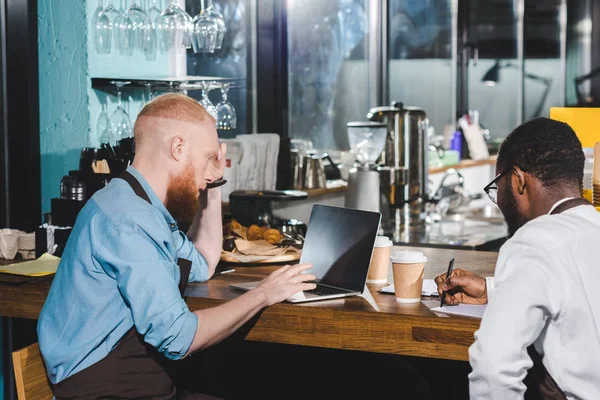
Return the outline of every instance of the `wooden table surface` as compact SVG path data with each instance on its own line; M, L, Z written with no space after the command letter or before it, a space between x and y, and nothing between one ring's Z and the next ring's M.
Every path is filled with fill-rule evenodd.
M468 360L468 348L474 340L473 335L479 324L479 319L432 313L424 303L410 304L398 304L392 294L381 294L376 291L385 285L368 285L378 310L361 296L296 304L282 303L267 308L247 324L247 340L351 350L455 360ZM230 288L228 284L261 279L279 266L247 266L235 265L236 272L216 276L204 283L189 283L186 293L186 301L192 311L212 307L239 296L242 292ZM46 297L52 281L51 276L40 280L17 285L0 283L0 316L37 319ZM425 270L425 278L432 278L446 271L449 259L456 258L455 267L472 270L482 276L492 276L498 253L426 248L394 247L392 251L405 250L415 250L423 252L429 258Z

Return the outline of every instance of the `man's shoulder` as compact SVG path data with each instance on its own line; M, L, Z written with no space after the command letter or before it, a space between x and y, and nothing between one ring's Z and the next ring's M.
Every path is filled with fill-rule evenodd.
M117 224L124 219L131 218L145 214L149 215L153 215L157 212L153 206L143 199L136 195L128 183L121 179L112 179L110 183L104 188L96 192L91 199L102 213L114 223Z
M581 206L566 211L557 215L544 215L530 221L518 230L512 238L507 241L506 245L527 245L539 249L556 249L577 240L581 235L588 236L590 235L595 236L600 240L600 214L593 207L585 206Z

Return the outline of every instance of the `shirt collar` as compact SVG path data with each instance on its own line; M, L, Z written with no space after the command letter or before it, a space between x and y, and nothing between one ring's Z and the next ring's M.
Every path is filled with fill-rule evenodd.
M177 224L175 220L168 211L164 205L160 200L150 185L147 181L137 169L130 165L126 170L135 177L139 182L144 190L147 194L151 202L152 206L158 209L165 219L169 226L172 232L178 230Z
M574 198L575 197L566 197L568 198L564 198L558 201L552 206L548 212L548 214L551 214L557 207L565 202Z

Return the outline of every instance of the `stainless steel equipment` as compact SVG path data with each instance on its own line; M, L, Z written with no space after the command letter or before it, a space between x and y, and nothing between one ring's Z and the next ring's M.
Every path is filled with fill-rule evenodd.
M309 189L326 188L326 179L323 161L324 155L320 155L307 153L303 158L303 166L302 170L303 176L303 189Z
M427 137L429 124L426 114L421 108L404 106L402 103L394 102L389 106L372 108L367 115L368 120L385 123L388 131L385 148L380 158L381 164L386 168L380 168L382 175L382 192L386 195L388 203L393 210L403 209L405 216L412 223L425 223L425 206L428 201L428 154L429 146Z
M349 208L378 212L381 210L380 204L381 200L380 183L380 175L378 171L377 159L383 151L387 134L386 125L381 123L365 121L363 122L351 122L347 123L347 131L349 142L357 162L354 168L349 171L348 180L348 184L345 201L345 206Z

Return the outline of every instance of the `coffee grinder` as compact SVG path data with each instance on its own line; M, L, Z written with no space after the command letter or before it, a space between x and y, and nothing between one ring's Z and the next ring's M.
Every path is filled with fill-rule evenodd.
M349 122L347 125L347 131L350 147L356 157L356 166L349 171L348 184L345 200L345 207L368 211L381 212L380 201L380 175L377 162L383 151L386 143L387 131L387 124L378 122Z

